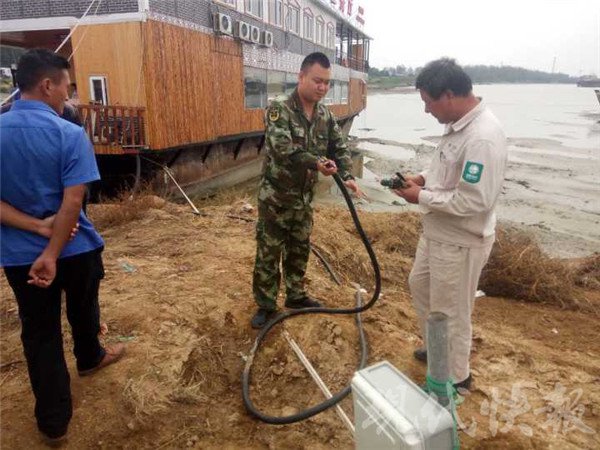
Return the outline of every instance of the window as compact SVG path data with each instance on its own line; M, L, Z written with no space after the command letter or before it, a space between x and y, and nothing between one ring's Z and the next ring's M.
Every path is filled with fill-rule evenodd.
M93 103L97 104L108 105L107 82L106 77L102 76L91 76L90 79L90 98Z
M283 26L283 0L271 0L268 2L269 6L269 19L271 24L278 26Z
M267 104L267 74L266 70L249 67L244 67L245 106L246 109L266 108Z
M334 95L335 85L336 81L332 79L330 81L329 89L325 98L323 102L325 105L329 105L334 104Z
M227 5L231 6L234 8L238 7L237 6L237 0L217 0L218 2L223 3Z
M286 77L286 73L277 71L269 71L267 75L267 97L269 102L279 95L285 93Z
M333 85L334 91L333 97L334 101L334 104L342 104L341 99L342 95L341 90L342 92L342 82L336 80Z
M311 11L308 9L304 9L303 30L303 35L305 39L310 40L314 40L314 18Z
M300 35L300 7L296 4L290 2L287 7L286 26L288 31Z
M334 27L332 23L328 23L327 26L327 47L333 49L335 48L335 32Z
M286 73L285 91L285 94L290 94L293 92L297 85L298 81L298 75L294 73Z
M348 82L342 82L341 91L341 103L344 104L348 104Z
M325 46L325 26L323 18L319 16L316 20L316 42L321 45Z
M263 13L264 9L263 8L263 1L265 0L245 0L245 12L260 18L263 18L264 14Z

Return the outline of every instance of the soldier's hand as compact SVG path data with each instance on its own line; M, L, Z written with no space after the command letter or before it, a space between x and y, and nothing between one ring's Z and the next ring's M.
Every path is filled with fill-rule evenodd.
M344 180L344 185L357 197L365 199L369 199L368 198L365 193L361 190L356 181L352 179L349 180L345 181Z
M321 173L326 176L329 176L334 174L337 173L337 167L334 161L329 159L321 161L317 161L317 170Z

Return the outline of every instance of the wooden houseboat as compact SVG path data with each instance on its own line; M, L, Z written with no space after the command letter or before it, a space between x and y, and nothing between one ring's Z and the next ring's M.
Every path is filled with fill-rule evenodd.
M332 86L325 100L347 132L353 119L366 105L366 86L370 37L363 32L363 9L350 0L1 0L0 43L4 50L42 47L54 50L71 59L71 79L75 82L77 103L87 132L94 146L104 186L117 186L121 181L139 179L140 174L170 182L160 166L165 167L186 190L205 189L232 184L257 175L260 170L264 111L271 97L294 90L300 64L304 56L315 51L326 53L334 64Z

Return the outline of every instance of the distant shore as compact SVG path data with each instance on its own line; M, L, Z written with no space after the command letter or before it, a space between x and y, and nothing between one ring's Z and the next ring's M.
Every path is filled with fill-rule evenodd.
M368 88L369 94L377 93L396 94L409 94L415 92L415 86L399 86L387 87L374 85L374 86L369 85Z

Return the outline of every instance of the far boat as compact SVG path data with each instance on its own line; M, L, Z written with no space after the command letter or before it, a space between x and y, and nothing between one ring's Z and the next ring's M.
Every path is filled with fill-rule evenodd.
M600 87L600 78L599 78L592 76L583 76L585 77L580 77L577 83L578 88L579 87Z

